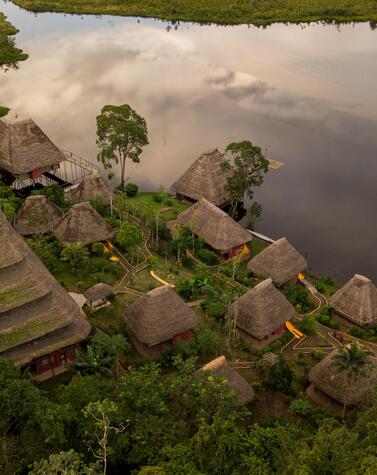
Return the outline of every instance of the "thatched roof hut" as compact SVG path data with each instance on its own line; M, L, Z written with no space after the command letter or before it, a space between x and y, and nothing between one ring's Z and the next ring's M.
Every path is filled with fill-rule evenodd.
M0 265L0 356L11 359L19 366L27 365L35 359L77 343L85 339L90 331L90 326L81 310L68 294L48 271L19 235L11 228L4 215L0 212Z
M58 207L55 204L51 203L45 195L28 196L23 203L16 216L15 229L22 235L44 234L52 231L64 215L64 212Z
M58 240L64 245L77 242L87 245L96 242L103 241L113 238L114 232L110 225L105 221L89 203L85 202L74 205L57 225L53 231Z
M248 270L252 271L255 275L261 276L266 278L271 277L275 285L280 286L289 280L292 279L307 268L307 263L304 257L284 238L279 239L267 247L253 258L248 264Z
M83 178L75 188L71 192L71 196L74 202L80 202L87 201L94 198L101 198L105 204L109 204L113 200L114 194L110 187L101 176L100 174L96 173L91 173Z
M229 386L235 393L237 405L242 406L247 404L253 400L255 395L254 391L250 384L235 370L227 364L226 358L223 355L202 366L201 370L211 372L217 379L226 380Z
M176 336L192 329L196 324L196 316L189 306L168 286L162 286L148 292L128 307L124 318L130 334L136 338L138 342L147 347L154 347L158 345L171 340ZM140 351L140 345L136 348Z
M376 359L369 357L367 366L360 375L353 379L348 391L348 395L346 392L347 382L347 372L338 370L336 366L334 358L339 350L335 349L310 370L308 378L313 385L323 393L342 404L346 403L347 406L357 405L365 400L370 392L376 387L377 366Z
M237 327L252 336L258 340L262 340L276 331L276 330L284 325L286 321L297 315L294 308L281 292L274 287L271 279L266 279L248 291L231 305L230 310L235 318Z
M229 203L230 200L229 193L226 189L227 181L232 174L232 170L224 170L221 165L224 160L223 156L218 149L213 149L202 154L176 182L172 186L172 190L178 195L191 200L198 201L203 197L215 205L221 207Z
M203 239L211 247L220 254L224 254L249 242L252 238L251 234L222 210L203 198L195 204L178 215L177 219L177 223L188 228L195 234Z
M0 120L0 168L5 170L14 176L29 174L34 171L47 171L65 160L64 154L47 136L33 120L27 119L28 120L17 121L13 123L7 123Z
M110 285L103 283L98 283L96 284L85 291L84 296L89 300L95 300L109 297L112 293L112 288Z
M369 278L356 273L348 282L329 299L329 303L334 309L338 313L361 327L367 328L377 325L377 288Z

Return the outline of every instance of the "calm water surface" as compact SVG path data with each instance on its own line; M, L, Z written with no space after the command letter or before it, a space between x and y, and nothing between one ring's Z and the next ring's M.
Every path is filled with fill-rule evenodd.
M377 31L371 31L367 23L340 27L316 25L306 27L275 25L263 30L248 26L224 27L181 24L177 30L160 21L107 17L79 17L51 14L33 15L0 0L0 8L21 31L16 40L31 56L18 70L0 74L0 103L8 104L19 117L33 117L58 145L96 161L95 118L104 104L130 103L147 120L150 134L150 145L143 155L141 164L128 166L128 178L148 190L160 185L168 187L201 152L214 147L222 148L232 141L249 139L261 146L271 159L285 162L285 167L269 173L262 188L256 192L256 197L264 206L263 218L257 230L274 238L285 236L303 253L307 253L312 270L334 276L341 282L357 272L372 277L377 283Z

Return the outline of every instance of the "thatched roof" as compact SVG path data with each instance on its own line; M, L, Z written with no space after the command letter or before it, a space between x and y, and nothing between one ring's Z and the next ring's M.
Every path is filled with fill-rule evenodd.
M230 201L229 193L226 189L227 181L232 174L232 170L223 170L221 165L224 160L223 156L217 149L213 149L202 154L176 182L172 186L172 190L181 195L197 201L204 197L216 206L222 206Z
M85 202L74 205L57 225L53 231L58 240L64 245L77 242L87 245L96 242L103 241L113 238L114 232L110 225L105 221L89 203Z
M364 400L370 391L376 387L377 382L376 378L377 374L377 368L376 361L373 357L368 359L368 365L362 373L353 380L348 391L347 401L345 402L346 392L346 386L347 372L337 369L334 358L339 350L337 349L329 354L310 370L309 375L309 381L317 388L324 393L342 404L346 402L347 406L358 404Z
M168 286L162 286L150 291L127 308L125 316L125 321L128 328L136 337L141 342L149 346L153 346L171 339L178 334L185 332L193 328L196 324L196 316L189 306Z
M75 188L71 192L71 196L74 201L79 202L87 201L93 198L101 198L105 204L109 204L111 199L113 199L114 194L109 186L101 176L97 173L91 173L83 178Z
M252 235L225 212L203 198L192 206L178 215L177 220L178 224L188 228L195 234L204 239L205 242L214 249L222 253L224 253L234 248L251 241Z
M370 279L356 273L348 282L329 299L330 305L340 314L362 327L369 327L377 325L377 288Z
M67 293L48 271L19 235L13 229L7 221L4 215L0 211L0 256L2 256L2 266L0 270L0 355L12 359L20 366L28 363L37 357L81 341L86 338L90 331L90 326L79 308ZM4 256L9 256L8 262Z
M84 294L87 300L95 300L109 297L112 293L112 288L110 285L102 283L98 283L86 290Z
M229 386L234 392L236 397L237 405L241 406L247 404L253 400L255 394L253 389L249 383L236 371L232 367L228 365L224 356L220 356L203 366L200 370L210 372L218 378L222 380L226 380Z
M271 279L266 279L248 291L231 305L230 310L236 319L237 327L260 340L270 335L288 320L297 315L294 308L281 292L274 287Z
M272 278L274 284L279 286L298 275L301 272L307 268L307 263L303 256L283 237L267 247L253 258L248 264L248 270L259 276Z
M64 154L62 152L47 136L33 120L29 119L8 124L2 121L0 129L0 167L15 175L28 173L34 170L48 170L53 165L65 160Z
M64 211L48 200L47 196L43 195L36 195L34 196L29 196L23 203L17 214L16 218L15 229L22 235L43 234L51 232L62 218L64 214Z

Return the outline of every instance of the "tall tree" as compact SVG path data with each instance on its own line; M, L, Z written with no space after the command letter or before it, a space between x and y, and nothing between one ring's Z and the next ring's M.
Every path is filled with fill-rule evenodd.
M89 258L89 252L87 248L81 243L72 243L64 246L64 247L61 253L61 261L65 261L70 263L74 269L78 269L82 266L83 262Z
M346 408L348 401L349 391L352 384L359 375L366 371L369 365L369 358L370 352L362 349L357 341L353 340L351 344L339 349L333 360L334 367L340 372L345 372L345 394L343 408L343 418L345 415Z
M118 106L112 105L106 105L101 109L101 114L97 116L97 144L100 149L97 159L102 163L105 169L110 170L113 162L120 164L121 186L124 190L126 163L127 159L131 159L134 163L140 163L140 157L143 147L149 144L148 138L147 127L145 119L138 115L128 104Z
M225 151L228 156L223 163L223 168L226 169L234 168L234 173L228 179L226 187L230 195L233 211L235 211L238 202L242 201L246 194L251 200L253 197L253 187L259 186L263 183L264 175L268 170L268 161L264 156L260 147L254 145L249 141L244 141L231 143L227 146Z

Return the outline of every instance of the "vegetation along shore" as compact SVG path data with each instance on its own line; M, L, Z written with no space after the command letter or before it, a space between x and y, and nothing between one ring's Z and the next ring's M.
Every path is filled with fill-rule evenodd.
M245 24L264 25L277 22L297 22L330 21L342 22L359 21L377 21L377 6L375 0L273 0L260 0L256 1L244 0L233 2L226 0L178 0L168 0L157 2L153 0L134 0L130 1L106 0L14 0L15 4L32 11L51 11L86 14L105 14L129 16L152 17L172 21L190 21L207 23L230 24Z

